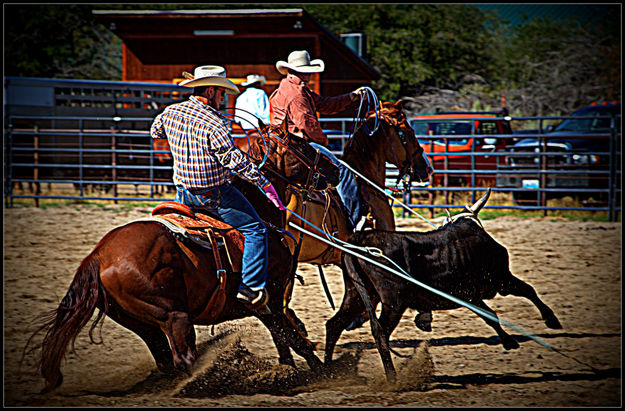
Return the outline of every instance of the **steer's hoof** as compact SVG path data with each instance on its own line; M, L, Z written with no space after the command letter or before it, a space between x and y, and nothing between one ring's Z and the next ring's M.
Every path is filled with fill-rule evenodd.
M431 332L432 328L431 329L432 315L431 313L418 313L415 317L414 321L416 326L421 330L427 332Z
M548 328L553 329L562 329L563 327L557 318L555 316L553 317L548 319L545 323Z
M510 336L501 340L505 350L506 349L507 350L516 349L520 347L518 343L515 339Z

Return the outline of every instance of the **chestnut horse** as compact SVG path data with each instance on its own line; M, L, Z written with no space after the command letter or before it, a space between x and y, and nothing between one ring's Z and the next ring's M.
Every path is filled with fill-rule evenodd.
M26 344L24 353L35 335L44 330L43 340L28 352L41 348L41 355L37 365L45 380L44 393L53 390L62 383L60 364L70 342L72 351L76 337L98 308L99 312L91 327L89 334L93 343L92 331L107 316L138 335L147 346L159 370L165 372L180 370L190 372L197 355L194 325L210 325L254 315L268 328L278 351L280 363L294 365L290 348L305 359L313 370L322 370L323 364L314 353L311 344L303 338L287 319L283 311L283 298L286 285L295 273L295 261L288 247L283 242L283 233L272 229L268 229L269 249L269 262L267 288L270 298L268 306L272 314L259 314L247 308L235 298L241 275L234 272L227 258L222 257L227 275L221 284L216 272L218 265L212 251L192 243L179 240L161 223L154 221L135 221L114 229L105 235L79 266L66 294L56 309L42 316L42 323ZM263 142L253 141L254 150L267 160L262 169L275 186L309 181L310 171L329 176L332 183L338 182L338 170L327 157L318 158L318 151L301 139L284 137L289 132L283 127L278 130L273 129L269 151L265 150ZM256 186L249 190L250 199L261 217L274 207ZM225 291L223 309L212 310L209 301L220 285ZM318 180L323 187L326 183L322 176ZM266 173L271 168L275 173Z
M341 159L355 170L380 187L384 187L386 175L386 162L393 164L399 169L400 175L407 174L413 179L424 181L428 178L432 171L415 136L414 131L408 123L400 100L395 103L383 102L381 106L379 128L370 136L362 125L356 130L346 146ZM325 202L307 201L304 208L303 196L296 190L292 190L287 208L300 215L309 222L344 241L352 234L347 216L340 201L331 201L326 197ZM388 198L377 190L368 186L368 183L357 177L360 192L364 194L374 221L374 228L384 230L395 230L394 214ZM317 264L331 264L340 265L341 251L309 236L303 236L298 261ZM298 217L287 211L287 224L286 229L296 236L300 236L301 232L288 225L289 221L319 235L318 230L303 222ZM374 115L370 113L367 119L368 128L373 129Z
M433 171L427 160L411 126L408 124L401 100L394 103L382 102L379 113L379 127L370 135L366 129L375 130L375 113L371 113L367 116L366 123L355 130L345 148L341 159L351 167L379 187L384 187L386 175L386 162L393 164L399 169L399 178L408 175L412 180L425 181ZM337 193L329 189L325 193L325 198L316 195L304 202L305 193L292 188L287 208L287 224L285 228L298 239L298 244L291 246L291 251L297 250L298 262L318 264L322 281L324 281L321 265L330 264L341 266L341 251L290 226L291 222L321 236L317 227L345 242L353 232L349 219ZM395 230L394 214L387 197L357 176L358 189L366 199L373 221L374 228L384 230ZM305 336L305 329L293 311L289 309L287 314L291 322L298 323ZM285 301L289 301L294 286L292 282L287 288ZM288 210L293 211L311 223L314 227L303 221ZM357 291L349 289L350 294Z

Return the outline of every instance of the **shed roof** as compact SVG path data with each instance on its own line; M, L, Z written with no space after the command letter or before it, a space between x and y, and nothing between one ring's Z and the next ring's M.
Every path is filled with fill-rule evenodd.
M351 67L372 80L379 79L380 75L376 70L338 38L319 23L303 9L297 8L277 9L205 10L93 10L94 17L121 38L128 47L146 64L161 64L166 63L179 64L182 60L178 57L193 49L206 48L206 39L214 39L216 45L239 46L242 39L252 42L271 40L273 49L280 54L266 53L271 55L251 55L249 50L238 54L228 50L228 59L232 64L267 63L275 64L278 59L286 59L275 43L276 39L300 38L304 39L317 36L336 54L340 55ZM317 57L314 50L309 50L313 58ZM208 57L210 51L204 50Z

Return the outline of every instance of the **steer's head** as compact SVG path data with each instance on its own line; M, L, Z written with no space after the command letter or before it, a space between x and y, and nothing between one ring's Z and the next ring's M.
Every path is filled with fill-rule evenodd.
M478 216L479 211L481 210L488 200L492 189L488 188L485 194L479 199L471 206L465 206L464 210L458 214L452 217L448 217L448 223L451 223L461 218L465 217L472 218L476 221L481 225Z

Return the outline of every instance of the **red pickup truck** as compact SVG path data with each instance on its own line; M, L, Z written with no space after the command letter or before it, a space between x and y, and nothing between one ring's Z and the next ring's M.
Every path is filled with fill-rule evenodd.
M496 179L496 169L503 158L492 153L504 151L507 140L496 135L512 135L507 112L437 112L439 113L418 115L410 118L409 122L415 131L416 136L434 167L433 186L494 186ZM492 171L492 173L480 173L480 171Z

